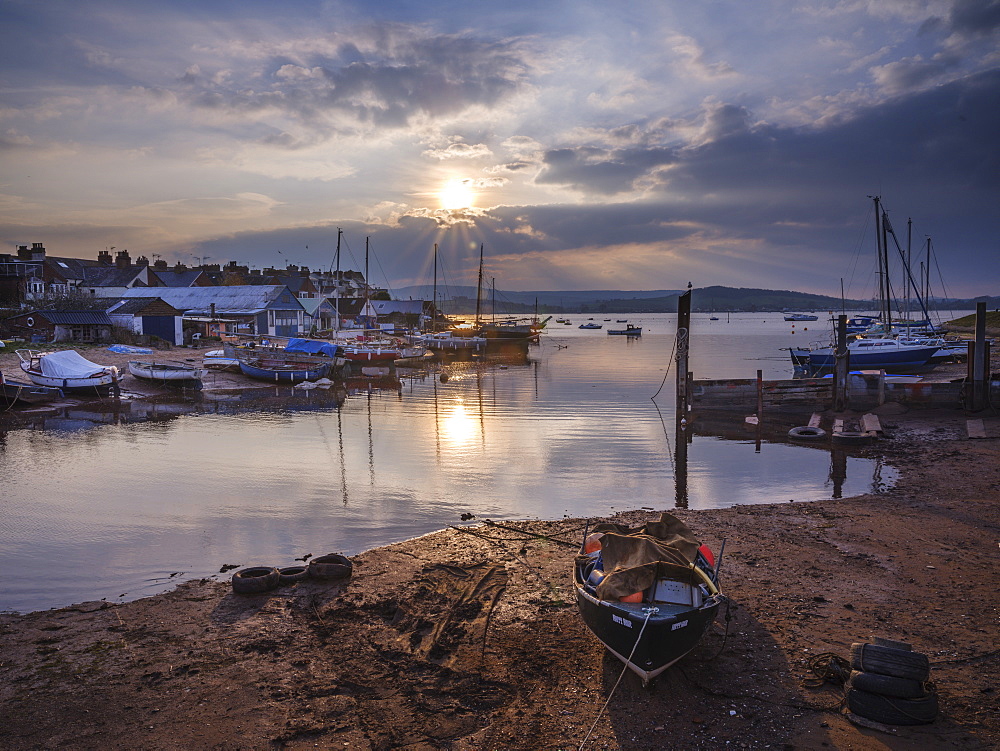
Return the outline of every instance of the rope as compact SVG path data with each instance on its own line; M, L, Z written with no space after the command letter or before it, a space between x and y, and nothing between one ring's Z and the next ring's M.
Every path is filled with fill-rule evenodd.
M665 373L660 385L656 392L650 398L655 401L655 399L663 388L670 373L671 365L675 359L677 348L678 339L682 336L679 332L677 337L674 339L671 353Z
M814 656L809 662L809 668L814 677L804 679L801 685L811 688L817 688L828 682L844 685L851 674L851 665L849 661L834 653L826 652Z
M606 701L597 715L587 734L578 747L578 751L581 751L593 732L600 718L608 706L614 694L628 669L628 666L637 648L649 619L651 615L658 612L658 608L655 607L643 608L646 613L646 617L644 621L632 650L620 675L612 689Z

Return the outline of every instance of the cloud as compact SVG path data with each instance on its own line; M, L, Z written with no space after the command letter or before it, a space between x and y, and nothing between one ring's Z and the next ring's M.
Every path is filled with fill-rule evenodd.
M448 145L447 147L439 149L429 149L423 152L423 155L433 159L441 160L462 159L480 159L492 157L492 153L488 146L484 144L469 144L460 142L456 142Z

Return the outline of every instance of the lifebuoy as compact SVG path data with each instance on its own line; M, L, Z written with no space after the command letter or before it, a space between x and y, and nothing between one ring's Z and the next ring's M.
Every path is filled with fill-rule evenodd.
M826 437L826 431L817 427L805 426L791 428L788 433L789 437L802 440L817 440Z

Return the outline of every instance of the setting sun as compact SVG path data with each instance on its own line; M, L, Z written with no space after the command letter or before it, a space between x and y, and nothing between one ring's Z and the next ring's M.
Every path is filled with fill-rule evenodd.
M472 181L465 179L451 179L442 188L439 193L439 198L442 208L449 210L473 207L477 195L472 187Z

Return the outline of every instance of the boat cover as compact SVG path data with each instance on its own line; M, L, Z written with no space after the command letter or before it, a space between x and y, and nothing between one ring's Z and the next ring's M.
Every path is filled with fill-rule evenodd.
M39 359L41 372L44 376L63 379L72 378L85 378L104 373L108 370L107 366L99 365L86 359L73 349L43 354Z
M692 569L700 544L688 526L669 513L662 513L660 518L633 529L620 524L598 524L593 532L603 532L601 554L605 576L597 588L597 596L601 599L614 600L649 588L659 578L667 578L694 583L698 582Z
M312 354L320 354L332 357L338 357L338 347L328 342L306 339L293 338L289 340L285 348L286 352L298 352Z

